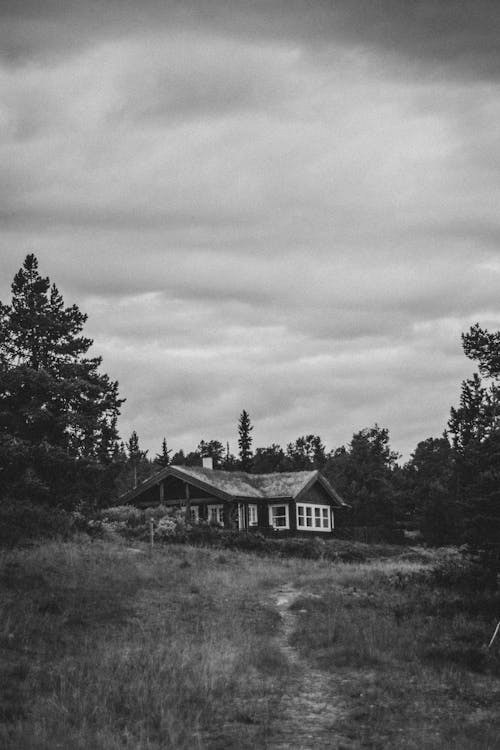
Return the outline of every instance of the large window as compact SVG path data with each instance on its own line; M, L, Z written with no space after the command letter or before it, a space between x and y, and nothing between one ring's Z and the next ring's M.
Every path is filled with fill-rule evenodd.
M331 531L332 526L331 521L331 514L330 507L326 505L297 504L297 528L303 530L327 531Z
M223 505L207 505L207 519L209 523L213 523L217 524L224 525Z
M288 504L274 504L269 507L269 522L272 527L278 529L289 529L289 515Z

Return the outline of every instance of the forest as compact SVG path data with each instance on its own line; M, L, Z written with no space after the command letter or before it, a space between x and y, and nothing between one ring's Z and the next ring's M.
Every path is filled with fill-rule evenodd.
M477 371L461 384L460 394L441 435L423 438L404 465L390 445L389 429L376 424L356 432L349 443L328 451L320 435L305 434L284 445L253 447L251 415L243 408L237 424L238 455L231 454L228 443L204 435L195 451L171 450L166 436L154 457L142 450L136 430L124 441L117 430L122 401L117 384L101 371L101 357L88 355L93 342L83 332L87 317L75 304L67 307L56 285L40 274L36 257L28 254L12 283L12 298L9 304L0 303L0 482L2 541L46 533L65 527L74 514L87 519L102 508L119 503L119 495L168 463L200 466L203 457L212 457L215 469L261 473L320 469L352 508L342 522L345 527L402 530L414 534L428 545L468 545L479 552L489 565L498 570L500 527L500 418L498 405L500 384L500 332L491 332L475 325L462 335L464 355L471 359Z

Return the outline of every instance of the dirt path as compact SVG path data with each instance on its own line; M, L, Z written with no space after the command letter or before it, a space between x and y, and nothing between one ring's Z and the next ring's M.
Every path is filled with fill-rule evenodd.
M343 704L336 689L335 676L311 667L290 643L290 637L295 627L296 614L289 608L304 593L288 585L279 589L273 596L282 620L283 626L278 638L279 645L292 668L288 688L282 699L280 709L281 715L274 727L274 735L268 746L269 750L316 750L329 748L339 750L353 747L349 739L339 734L335 727L337 723L344 715Z

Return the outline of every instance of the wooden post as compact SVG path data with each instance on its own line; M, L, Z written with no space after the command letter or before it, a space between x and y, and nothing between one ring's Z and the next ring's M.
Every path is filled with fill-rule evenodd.
M149 518L150 534L150 547L151 553L153 552L154 542L154 522L153 518Z
M164 501L164 483L162 480L159 485L159 497L160 503L163 503Z

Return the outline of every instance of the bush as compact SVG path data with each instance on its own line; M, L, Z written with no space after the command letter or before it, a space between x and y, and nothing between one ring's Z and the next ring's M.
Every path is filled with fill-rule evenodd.
M440 586L457 589L474 591L483 589L491 586L495 587L496 581L492 580L491 571L480 563L477 557L473 556L465 547L455 553L447 555L441 559L433 566L429 572L430 580Z
M0 505L0 546L12 546L42 538L69 538L74 530L74 520L71 514L61 509L44 504L34 503L29 500L14 500L10 498L5 498Z
M100 516L100 520L107 522L120 522L132 525L134 522L139 523L144 521L144 512L136 507L129 505L124 506L112 506L101 511Z
M369 545L358 542L335 539L326 539L318 537L292 536L282 537L277 533L271 535L256 531L245 532L226 528L201 520L193 524L185 522L185 509L157 505L143 509L138 509L131 506L117 506L103 510L99 516L104 534L114 538L117 534L129 539L148 541L150 534L150 522L153 521L155 542L164 543L186 543L196 546L207 546L222 549L231 549L284 557L296 557L313 560L324 559L334 562L362 562L401 554L401 549L392 545Z
M117 537L132 538L140 538L145 532L145 525L144 512L136 507L128 506L113 506L103 509L99 514L98 518L94 520L92 525L95 532L109 539L113 539Z

